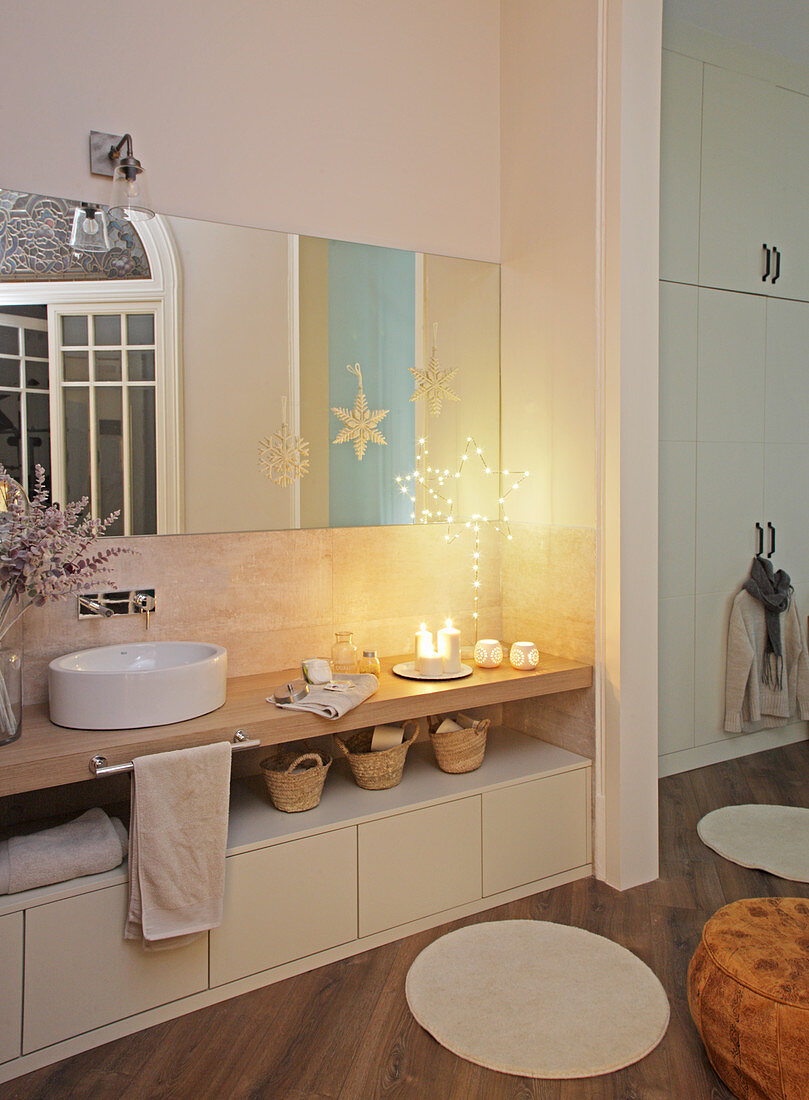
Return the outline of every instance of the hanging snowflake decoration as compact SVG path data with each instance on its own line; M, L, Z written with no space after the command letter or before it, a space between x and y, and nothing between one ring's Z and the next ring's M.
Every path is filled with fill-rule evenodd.
M364 392L360 364L356 363L353 367L348 363L346 369L358 378L358 392L353 409L335 408L331 409L335 416L345 424L333 441L333 444L353 442L357 460L362 461L369 441L381 445L386 445L387 441L377 426L388 413L390 409L370 411Z
M448 372L439 366L437 347L438 322L433 325L433 341L431 357L426 368L421 369L414 367L408 368L415 381L415 391L409 400L413 402L424 398L431 416L440 416L443 400L459 402L461 398L450 388L449 383L458 372L456 368Z
M276 484L286 488L309 472L309 443L290 431L287 421L287 397L282 399L282 423L278 430L271 436L260 441L259 446L259 465L265 476Z

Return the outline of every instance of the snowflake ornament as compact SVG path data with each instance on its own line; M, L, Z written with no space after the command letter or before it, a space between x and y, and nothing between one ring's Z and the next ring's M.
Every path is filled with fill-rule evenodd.
M426 368L421 369L414 367L408 368L415 381L415 391L410 399L411 403L424 398L431 416L440 416L443 400L459 402L461 398L450 388L449 383L458 372L457 368L450 371L441 368L438 359L437 344L438 322L433 325L433 341L431 357Z
M286 398L282 398L282 423L279 429L271 436L260 441L259 446L259 465L265 476L276 484L286 488L309 472L309 443L290 431L287 422Z
M345 424L333 441L333 445L353 441L357 460L362 461L369 441L384 446L388 442L377 426L388 413L390 409L370 411L364 392L360 364L358 363L353 367L348 363L346 369L358 377L358 393L352 410L334 407L330 410Z

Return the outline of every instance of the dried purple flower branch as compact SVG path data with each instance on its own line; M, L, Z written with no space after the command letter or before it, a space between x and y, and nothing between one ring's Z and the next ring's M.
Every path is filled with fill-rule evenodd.
M93 549L93 544L119 516L117 510L102 520L83 514L89 502L86 497L62 507L49 503L43 466L36 465L34 491L28 505L21 489L0 465L0 495L6 500L6 511L0 514L0 633L0 640L29 607L65 597L93 586L106 575L111 558L134 551L113 547L102 550Z

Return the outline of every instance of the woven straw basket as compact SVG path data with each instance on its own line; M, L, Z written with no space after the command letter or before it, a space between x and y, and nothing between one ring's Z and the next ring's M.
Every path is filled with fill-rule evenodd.
M445 731L438 734L437 729L445 716L434 717L430 719L429 730L437 764L442 771L455 774L470 772L480 767L484 758L487 740L487 734L490 723L489 719L475 720L463 714L455 714L454 720L465 728L457 731Z
M300 812L316 807L320 801L325 781L332 759L326 752L285 753L267 758L260 763L269 795L274 806L284 812Z
M334 740L337 752L346 758L358 787L369 790L381 790L395 787L401 780L407 753L418 732L418 724L414 721L409 721L404 724L404 735L402 743L386 750L371 751L370 747L373 731L369 729L342 737L335 733Z

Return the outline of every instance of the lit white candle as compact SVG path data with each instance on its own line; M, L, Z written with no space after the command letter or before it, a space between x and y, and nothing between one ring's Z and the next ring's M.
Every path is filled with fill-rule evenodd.
M444 669L443 660L440 654L432 650L422 652L420 659L419 671L422 676L427 677L438 677L442 676Z
M461 672L460 641L460 631L452 626L452 619L447 619L445 627L438 631L438 651L444 661L444 672L449 674Z
M426 629L426 623L422 622L420 629L415 633L414 661L414 665L417 672L421 671L420 665L423 654L431 654L434 652L433 647L433 638L432 633Z

